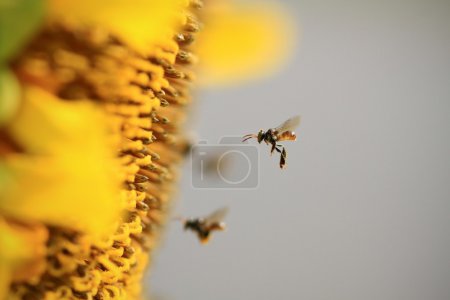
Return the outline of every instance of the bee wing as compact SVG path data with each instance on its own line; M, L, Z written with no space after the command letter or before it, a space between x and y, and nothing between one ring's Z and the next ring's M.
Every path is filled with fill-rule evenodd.
M290 118L274 129L278 132L281 133L287 131L293 131L299 124L301 119L299 115L297 115L295 116Z
M222 222L229 210L230 209L226 206L216 210L209 215L204 218L205 222L205 225L208 226L213 224Z

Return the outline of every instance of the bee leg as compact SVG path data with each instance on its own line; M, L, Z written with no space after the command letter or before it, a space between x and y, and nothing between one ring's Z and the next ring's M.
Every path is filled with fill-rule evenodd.
M284 147L282 147L282 150L280 156L280 162L279 164L281 169L283 169L285 167L286 163L287 153Z
M279 163L280 169L284 169L286 162L284 157L282 156L280 156L280 161Z
M273 147L272 149L273 149L271 153L272 155L273 150L276 150L279 154L280 152L280 168L281 166L282 154L283 150L279 149L283 147L279 145L275 145L275 143Z
M270 153L272 155L275 150L277 150L278 153L279 151L276 147L278 146L274 143L272 143L272 145Z
M279 148L281 146L278 145L274 147L274 151L275 150L279 153L280 153L281 156L282 149L281 151Z

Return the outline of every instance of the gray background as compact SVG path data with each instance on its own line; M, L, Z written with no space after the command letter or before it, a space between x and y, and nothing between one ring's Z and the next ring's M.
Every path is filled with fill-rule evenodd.
M273 126L294 114L302 114L298 142L286 144L288 151L288 168L281 172L277 167L277 159L268 157L266 146L261 145L260 185L257 190L206 191L192 189L189 162L185 166L180 199L175 211L190 216L203 215L222 205L229 205L228 232L216 234L209 246L201 246L191 233L185 233L178 222L171 222L165 240L154 262L150 279L152 292L162 299L301 299L316 300L321 299L450 300L450 35L450 1L369 1L305 0L301 1L285 1L302 28L302 41L291 64L275 78L233 89L205 91L201 93L194 126L200 137L214 143L223 135L248 133Z

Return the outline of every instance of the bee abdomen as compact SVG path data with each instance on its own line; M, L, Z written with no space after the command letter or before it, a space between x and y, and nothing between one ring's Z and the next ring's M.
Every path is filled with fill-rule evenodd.
M295 132L290 131L286 131L282 133L281 133L278 138L279 141L287 140L294 141L296 140L296 136Z

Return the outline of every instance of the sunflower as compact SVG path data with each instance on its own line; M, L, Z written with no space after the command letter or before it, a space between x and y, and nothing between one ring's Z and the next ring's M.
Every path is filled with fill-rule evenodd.
M273 71L289 54L289 25L283 13L276 8L257 9L253 6L213 1L209 8L197 0L78 0L18 0L14 1L0 0L0 299L140 299L143 273L148 265L165 221L177 180L177 166L190 146L181 130L187 107L191 102L191 89L198 73L200 84L206 85L241 82L244 77L259 77Z

